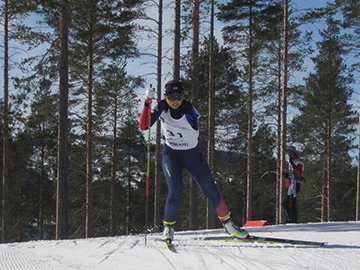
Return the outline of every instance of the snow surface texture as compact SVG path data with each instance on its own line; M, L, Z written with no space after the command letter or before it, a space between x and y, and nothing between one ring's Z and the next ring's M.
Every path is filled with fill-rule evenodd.
M147 235L147 244L145 248L145 235L140 235L54 241L35 241L19 243L0 244L0 270L131 270L147 270L192 269L196 270L259 269L289 270L304 269L332 269L341 270L360 269L360 222L332 222L326 223L294 224L247 228L252 235L327 242L326 246L321 247L305 246L295 246L288 244L272 244L216 241L192 240L196 237L224 235L224 229L176 232L173 243L176 245L177 253L170 252L162 242L157 241L160 237L160 233Z

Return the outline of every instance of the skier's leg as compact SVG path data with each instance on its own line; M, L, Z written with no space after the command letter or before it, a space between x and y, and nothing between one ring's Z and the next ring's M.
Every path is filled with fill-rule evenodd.
M206 160L201 152L199 147L195 147L197 148L191 150L192 152L189 159L186 159L185 167L189 172L199 187L209 200L213 207L216 211L225 229L228 233L232 235L240 238L244 238L248 237L248 232L240 228L234 224L230 216L230 212L224 200L221 196L214 181L214 179L209 166Z
M183 191L182 170L181 163L178 162L174 156L167 152L163 152L162 160L163 166L163 170L165 178L167 182L168 188L168 194L165 206L164 221L169 222L175 222L176 220L179 205L181 196Z
M282 207L283 206L286 218L286 221L287 223L291 221L291 217L290 200L290 196L288 195L286 195L282 203Z
M200 149L198 145L196 148L187 151L188 154L184 162L185 162L184 167L190 174L201 190L204 194L209 200L214 209L217 210L217 208L221 202L221 207L220 211L219 216L223 216L227 215L229 211L224 201L221 201L221 196L217 188L211 171L209 166Z
M298 217L297 210L297 197L293 197L292 199L291 212L291 223L297 223L297 215Z

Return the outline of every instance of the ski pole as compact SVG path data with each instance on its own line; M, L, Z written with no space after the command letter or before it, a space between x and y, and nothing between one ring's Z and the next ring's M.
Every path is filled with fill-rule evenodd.
M150 98L149 102L148 113L149 118L148 123L148 133L147 152L147 165L146 184L146 201L145 220L145 248L147 245L147 241L148 221L148 212L149 196L150 176L150 151L151 147L150 143L151 135L151 105L152 101ZM150 89L152 86L152 84L150 84Z

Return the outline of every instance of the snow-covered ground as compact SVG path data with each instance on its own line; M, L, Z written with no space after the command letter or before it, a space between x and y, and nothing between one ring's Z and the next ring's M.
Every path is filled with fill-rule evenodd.
M223 229L195 231L176 232L174 243L177 249L177 253L170 252L163 243L155 240L160 239L160 234L148 234L145 248L145 235L140 235L55 241L35 241L20 243L0 244L0 270L128 270L147 270L192 269L196 270L259 269L289 270L304 269L332 269L341 270L360 269L360 222L334 222L325 223L294 224L247 228L250 233L254 235L282 238L293 238L301 240L323 241L328 243L324 247L301 246L295 246L288 244L273 244L192 240L197 237L224 234Z

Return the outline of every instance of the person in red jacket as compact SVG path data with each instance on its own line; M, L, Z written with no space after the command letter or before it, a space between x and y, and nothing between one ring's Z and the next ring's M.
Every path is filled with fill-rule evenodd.
M282 203L285 211L286 221L288 223L298 223L297 204L297 195L300 190L301 186L303 183L304 179L302 175L304 168L304 163L302 159L298 156L298 152L294 146L288 146L286 149L286 153L289 157L288 168L288 173L283 173L286 180L286 188L287 190L286 195Z
M144 107L140 116L139 125L140 129L144 131L158 120L160 121L165 139L162 154L162 162L163 170L168 186L168 194L165 206L164 217L164 230L162 239L165 241L172 241L174 234L174 227L176 220L180 200L183 190L183 180L182 178L183 170L187 170L209 201L216 211L226 231L235 237L244 238L248 237L247 231L240 228L233 223L230 216L230 212L224 200L218 190L209 166L200 149L198 141L199 131L199 126L198 122L200 115L191 103L183 99L184 93L181 82L175 80L168 82L165 86L164 99L157 102L153 102L155 90L154 88L148 88L145 92L145 100ZM149 105L153 103L150 122L149 121Z

